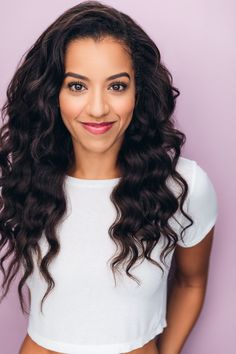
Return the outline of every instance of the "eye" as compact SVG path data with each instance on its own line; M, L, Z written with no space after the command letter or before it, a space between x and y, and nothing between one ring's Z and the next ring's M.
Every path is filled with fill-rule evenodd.
M115 91L119 91L117 92L122 91L124 91L127 87L128 85L126 83L119 81L116 82L111 85L111 87L123 87L123 89L119 90L121 89L112 89Z
M73 91L74 92L80 92L85 91L80 88L82 87L86 88L82 82L76 81L77 82L72 82L68 83L69 90ZM127 87L128 85L126 83L119 81L118 81L114 83L109 87L113 87L113 91L115 91L119 92L124 91Z
M80 82L72 82L68 83L68 86L71 91L77 92L84 91L80 89L79 89L82 85L82 87L86 87Z

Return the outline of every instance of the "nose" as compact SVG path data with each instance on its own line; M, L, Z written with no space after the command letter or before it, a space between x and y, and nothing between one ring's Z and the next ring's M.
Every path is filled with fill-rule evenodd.
M109 104L107 103L103 93L99 90L95 90L95 91L90 93L89 102L88 100L87 109L87 114L95 118L99 118L109 113Z

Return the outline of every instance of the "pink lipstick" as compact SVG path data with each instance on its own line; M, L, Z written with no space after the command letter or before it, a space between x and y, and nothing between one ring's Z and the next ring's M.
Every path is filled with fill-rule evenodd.
M116 122L112 122L92 123L83 123L81 122L83 126L85 129L93 134L102 134L111 129L112 125Z

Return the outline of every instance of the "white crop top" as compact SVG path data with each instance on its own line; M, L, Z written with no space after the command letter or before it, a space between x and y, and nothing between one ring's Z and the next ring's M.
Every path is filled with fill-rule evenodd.
M48 295L43 304L43 316L40 310L40 302L47 289L47 284L39 272L34 258L35 267L34 272L26 281L31 293L31 305L27 332L36 343L46 348L60 353L73 354L118 354L130 351L141 347L162 332L167 325L166 318L167 278L173 254L173 250L166 259L168 266L162 265L164 270L164 276L159 268L146 260L130 269L131 273L142 282L140 286L125 274L121 278L118 273L116 287L108 261L117 249L108 234L108 229L114 220L116 213L115 208L109 198L112 189L118 182L119 178L98 180L80 179L66 175L65 188L68 204L68 211L58 229L58 234L61 247L60 252L49 266L49 270L55 282L55 287ZM193 160L180 157L177 165L177 169L187 181L190 189L185 204L185 209L195 221L194 225L188 228L184 235L184 243L179 238L178 245L185 247L190 247L201 241L215 224L217 217L217 199L215 190L206 172ZM162 237L150 256L158 261L164 242ZM40 243L43 257L48 249L46 239L43 234ZM180 230L178 223L172 221L172 226L176 228L178 235ZM175 185L169 180L170 186L177 192ZM175 216L179 221L180 215L178 211ZM186 225L190 223L184 218Z

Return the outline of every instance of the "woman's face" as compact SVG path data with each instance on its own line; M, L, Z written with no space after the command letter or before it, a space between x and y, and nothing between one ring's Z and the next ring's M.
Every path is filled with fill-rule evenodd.
M135 104L135 84L131 58L122 46L114 39L110 37L106 37L101 42L95 42L92 38L80 39L74 41L69 44L65 56L65 77L59 93L59 103L62 120L71 135L74 148L80 153L83 151L99 153L103 153L109 150L118 151L122 143L125 131L129 125L131 121ZM86 129L82 122L90 122L94 123L105 122L114 122L109 130L100 134L96 134ZM118 76L115 78L109 78L114 75ZM85 76L79 78L79 75Z

